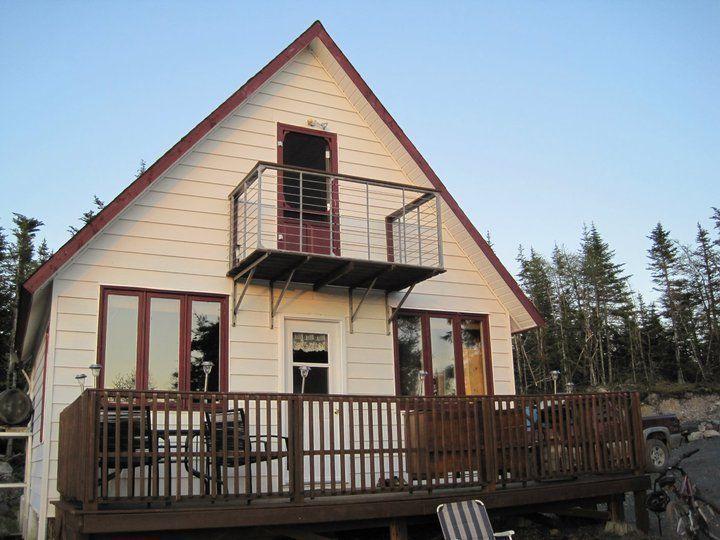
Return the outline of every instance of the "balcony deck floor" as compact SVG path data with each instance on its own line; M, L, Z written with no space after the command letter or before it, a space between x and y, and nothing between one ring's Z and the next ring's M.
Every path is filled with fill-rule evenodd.
M373 289L390 292L404 289L444 272L442 268L430 267L391 262L356 259L324 254L304 253L267 249L256 249L229 272L228 276L233 277L237 276L255 265L254 279L273 281L285 280L292 270L296 269L292 281L296 283L311 284L318 288L325 285L348 287L366 287L377 277Z
M121 533L166 531L173 538L176 530L203 529L208 538L213 536L211 529L262 526L289 526L333 524L362 520L377 527L382 525L382 520L415 516L433 516L438 505L456 500L482 499L488 508L496 512L525 514L540 511L551 511L555 507L571 507L583 502L598 502L622 495L627 492L642 493L651 485L647 475L608 475L563 481L534 483L526 486L519 485L493 491L481 489L440 489L429 492L337 496L308 499L299 503L286 500L259 499L249 504L225 501L220 497L211 501L151 508L80 509L69 503L58 501L54 503L67 528L86 535ZM645 507L636 509L646 517Z

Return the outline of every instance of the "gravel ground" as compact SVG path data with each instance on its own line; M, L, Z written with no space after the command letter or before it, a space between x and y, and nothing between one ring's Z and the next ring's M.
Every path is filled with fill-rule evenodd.
M671 453L671 461L675 460L681 454L697 448L701 451L683 461L682 465L690 478L706 498L720 505L720 437L705 439L682 445ZM661 516L662 533L661 537L658 530L658 521L656 515L650 512L651 538L658 538L668 539L675 538L668 529L665 517ZM626 507L626 514L630 519L634 519L634 510L632 504L632 497L627 497ZM654 480L657 475L652 475Z

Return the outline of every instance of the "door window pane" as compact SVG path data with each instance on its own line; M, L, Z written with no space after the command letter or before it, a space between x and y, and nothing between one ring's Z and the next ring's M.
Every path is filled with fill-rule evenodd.
M480 321L472 320L461 320L462 338L463 364L465 383L465 390L467 395L482 395L486 394L485 374L485 357L484 353L482 325Z
M298 363L313 363L328 364L328 338L327 334L317 333L293 332L293 362Z
M221 307L220 302L192 300L191 322L190 385L190 391L203 391L205 377L202 366L202 362L209 361L213 363L213 367L208 379L207 391L219 391L220 325Z
M179 386L180 330L180 300L176 298L170 298L150 297L150 306L149 336L148 351L148 390L178 390Z
M329 392L328 385L328 368L315 366L309 366L309 371L306 378L304 388L302 382L301 368L306 366L293 366L293 393L318 394L326 394Z
M398 353L400 388L400 394L412 396L424 395L423 380L421 376L423 369L423 355L421 321L420 316L400 315L396 318L397 324Z
M293 389L295 393L318 394L325 394L329 393L328 382L328 370L329 360L328 335L323 333L293 332L292 337L292 360L294 364L293 369ZM305 382L303 387L303 368L308 369Z
M103 368L104 388L123 389L134 389L136 385L136 376L138 329L138 314L139 298L135 296L109 294L107 297L104 359Z
M451 395L456 395L455 355L454 350L452 319L431 317L430 320L430 333L432 357L433 383L433 389L434 395L440 396Z

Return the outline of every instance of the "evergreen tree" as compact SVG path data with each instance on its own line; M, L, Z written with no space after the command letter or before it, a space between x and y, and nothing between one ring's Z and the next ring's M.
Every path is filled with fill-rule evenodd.
M710 378L718 359L720 348L720 332L718 326L718 293L720 282L720 274L719 267L720 255L718 248L713 242L708 231L698 223L695 247L682 246L683 254L681 261L682 281L684 288L680 297L683 311L683 328L687 333L691 356L696 364L703 380Z
M45 263L52 255L47 244L46 239L43 239L40 245L37 250L37 254L35 262L37 267L38 267Z
M14 260L14 266L15 274L13 286L17 292L22 284L36 268L35 258L35 248L34 241L40 227L44 225L42 221L16 213L15 212L13 222L15 226L13 233L15 241L12 251L12 256Z
M17 318L17 304L20 288L36 267L34 256L35 249L34 242L37 232L43 224L40 220L15 213L13 220L14 225L13 234L15 238L15 242L10 251L12 262L11 282L13 295L11 300L12 312L10 335L10 344L12 344L14 337L15 322ZM6 364L6 385L11 386L14 367L10 347L5 351Z
M79 218L83 225L83 227L87 224L103 209L105 205L103 201L96 195L93 195L93 202L94 208L91 209L83 213L80 218ZM71 235L75 235L80 229L71 225L68 229Z
M14 287L14 277L13 264L8 241L4 231L0 226L0 374L1 380L6 380L7 369L6 368L6 360L10 352L13 329L14 315L14 300L15 296Z
M670 321L673 338L675 367L675 377L678 383L685 383L682 362L682 349L680 311L679 303L679 284L676 275L678 263L677 249L669 234L659 222L649 236L652 244L648 252L650 262L648 267L656 285L656 290L661 293L661 301L663 308L663 313Z
M593 223L589 229L584 229L581 244L582 259L581 272L584 285L587 291L586 297L591 307L591 325L594 329L592 337L592 358L598 372L602 383L613 383L615 370L614 361L614 337L616 320L623 312L623 307L627 304L626 287L627 277L623 275L623 264L614 263L615 253L603 239Z
M145 160L141 158L140 163L135 175L136 179L140 177L147 170L147 166Z

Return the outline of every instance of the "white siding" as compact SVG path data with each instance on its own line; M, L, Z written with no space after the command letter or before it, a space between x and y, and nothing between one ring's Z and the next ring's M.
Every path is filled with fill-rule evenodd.
M32 448L31 452L30 489L29 499L31 507L38 513L42 505L42 488L45 462L41 437L44 414L42 401L43 397L43 388L45 381L45 358L47 350L47 341L44 337L33 362L33 369L31 378L30 395L32 401L34 413L30 425L32 436L30 443Z
M224 276L227 270L229 193L258 160L276 161L276 126L278 122L303 126L309 117L328 123L328 130L338 134L339 172L390 181L420 184L403 169L315 56L306 49L222 122L118 216L58 273L54 281L51 338L54 343L52 388L48 388L52 429L45 437L50 440L49 499L56 498L58 420L60 411L79 395L74 376L96 360L99 294L101 284L212 293L231 294L231 280ZM303 287L290 288L282 305L275 329L269 329L269 300L266 286L250 287L235 326L230 329L229 389L253 391L281 391L281 317L308 315L339 319L347 329L348 305L347 290L329 288L319 293ZM407 303L408 307L490 314L492 354L497 394L514 392L509 315L454 234L449 220L443 230L446 273L417 286ZM372 293L359 312L354 334L344 335L345 387L348 393L389 394L394 392L392 338L386 331L383 297ZM400 294L395 294L390 301L397 304Z

